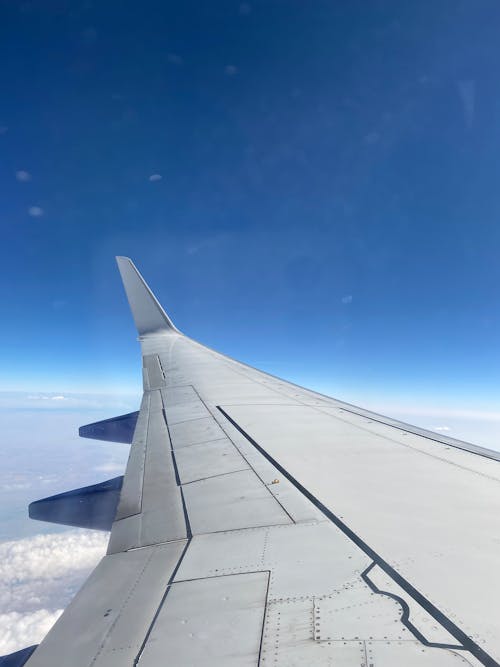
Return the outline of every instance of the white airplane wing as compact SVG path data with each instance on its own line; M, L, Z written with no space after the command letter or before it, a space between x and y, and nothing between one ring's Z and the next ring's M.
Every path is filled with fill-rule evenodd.
M401 423L286 382L224 356L183 335L174 326L130 260L120 256L118 264L140 338L143 358L144 392L140 412L81 428L81 436L132 442L125 477L34 503L29 510L34 517L111 530L108 552L44 640L23 663L30 667L217 666L453 667L460 665L500 665L500 467L497 453Z

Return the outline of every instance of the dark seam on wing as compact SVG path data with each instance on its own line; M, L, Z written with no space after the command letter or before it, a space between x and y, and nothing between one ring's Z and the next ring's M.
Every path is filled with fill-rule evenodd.
M192 538L189 538L171 575L167 583L167 586L159 605L155 613L139 650L132 666L136 667L140 659L151 634L153 628L171 588L176 575L184 557L190 544Z
M494 659L472 639L388 563L337 516L299 482L261 446L235 421L228 415L221 406L216 407L232 425L269 461L309 500L370 558L441 625L468 651L485 667L500 667L499 663Z
M290 519L292 524L296 523L294 518L285 507L275 494L273 494L268 485L257 471L252 465L243 452L239 449L221 424L216 419L216 422L221 429L225 436L231 443L236 450L254 473L258 479L259 479L270 495L278 504ZM199 393L195 386L191 385L198 398L208 411L213 419L214 417L210 409Z
M376 594L387 596L395 601L401 606L402 610L400 621L421 643L428 647L447 649L463 650L467 650L463 645L447 644L443 643L431 642L417 629L409 619L410 615L410 610L409 606L405 600L399 596L393 593L379 589L369 577L368 574L377 564L373 561L365 571L361 573L361 577L372 591Z

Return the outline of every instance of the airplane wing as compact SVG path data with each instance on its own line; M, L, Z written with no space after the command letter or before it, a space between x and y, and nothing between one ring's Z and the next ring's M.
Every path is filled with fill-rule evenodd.
M217 666L453 667L459 665L500 665L500 467L497 453L383 417L273 377L204 347L176 329L129 258L117 260L142 347L144 392L140 411L81 428L81 435L132 443L124 477L33 503L30 512L38 518L111 529L108 552L41 644L27 658L28 667Z

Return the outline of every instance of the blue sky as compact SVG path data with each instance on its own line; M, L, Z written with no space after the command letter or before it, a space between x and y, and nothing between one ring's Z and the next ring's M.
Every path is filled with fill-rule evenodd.
M495 410L500 397L499 228L498 157L500 152L499 5L495 2L471 1L434 3L300 1L230 2L7 2L2 6L0 135L2 311L0 348L3 390L101 393L140 392L139 348L114 261L114 254L131 255L181 330L220 350L282 376L353 401L376 404Z

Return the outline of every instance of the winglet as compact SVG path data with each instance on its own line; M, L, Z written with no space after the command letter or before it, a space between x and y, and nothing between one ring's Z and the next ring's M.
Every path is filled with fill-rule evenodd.
M128 300L136 326L138 332L140 336L167 332L178 331L158 301L133 263L129 258L120 256L116 258Z

